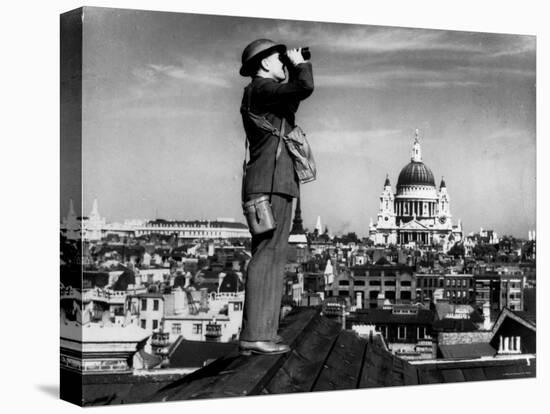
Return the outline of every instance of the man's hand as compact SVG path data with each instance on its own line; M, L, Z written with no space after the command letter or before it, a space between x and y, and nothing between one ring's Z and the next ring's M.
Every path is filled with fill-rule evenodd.
M305 61L301 53L301 49L289 49L287 52L288 59L289 59L291 63L295 66L301 63L304 63Z

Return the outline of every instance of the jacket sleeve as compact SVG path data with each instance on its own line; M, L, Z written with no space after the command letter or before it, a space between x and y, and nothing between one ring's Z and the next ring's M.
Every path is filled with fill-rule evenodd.
M312 68L310 61L299 64L292 68L289 68L289 80L287 83L267 82L263 85L258 92L258 97L264 105L273 105L295 103L305 99L311 95L314 88Z

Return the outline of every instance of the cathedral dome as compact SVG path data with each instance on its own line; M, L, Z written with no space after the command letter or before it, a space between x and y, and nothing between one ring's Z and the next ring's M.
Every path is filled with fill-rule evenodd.
M412 161L402 169L399 175L397 183L397 187L404 186L412 186L414 185L431 186L435 187L435 183L434 176L431 170L422 162Z

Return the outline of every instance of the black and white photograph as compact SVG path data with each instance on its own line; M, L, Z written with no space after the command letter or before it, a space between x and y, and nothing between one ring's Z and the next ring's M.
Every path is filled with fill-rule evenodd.
M85 7L61 15L61 203L60 358L62 399L90 406L536 377L536 203L535 140L536 40L535 36Z
M10 305L29 309L32 318L11 328L32 335L32 341L20 339L15 378L31 375L45 410L64 408L115 406L119 409L186 409L220 411L410 410L440 409L450 413L470 409L534 407L545 373L542 336L537 334L537 315L541 324L544 247L543 167L544 117L540 104L545 42L536 8L516 6L518 21L532 15L533 26L514 23L510 4L501 7L508 25L493 23L491 10L481 6L458 12L460 23L423 19L423 14L446 15L461 7L406 6L384 11L364 5L353 16L348 6L296 7L284 1L280 4L188 5L123 1L82 4L67 1L42 16L55 30L48 40L41 39L36 25L35 48L21 46L17 56L36 53L34 65L20 64L27 98L7 99L13 106L50 112L17 124L30 140L10 140L26 148L11 173L5 174L27 198L12 196L24 218L3 214L7 222L21 223L8 262L19 264L9 274L37 273L30 297L19 296L27 305ZM40 45L53 41L55 66L50 72ZM40 72L48 73L49 103L39 95Z

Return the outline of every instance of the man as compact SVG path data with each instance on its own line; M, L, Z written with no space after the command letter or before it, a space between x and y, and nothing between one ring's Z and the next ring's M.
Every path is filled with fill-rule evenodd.
M252 81L245 89L241 108L241 112L250 150L250 158L243 183L243 201L254 199L262 195L270 195L273 214L277 224L275 229L266 233L252 236L252 258L249 263L245 288L245 300L243 322L239 344L242 353L274 354L288 352L289 346L281 343L281 339L277 334L284 280L284 269L291 221L292 199L299 195L298 179L294 171L293 163L286 146L278 134L261 129L251 121L248 112L266 117L275 128L287 133L295 126L295 114L301 101L310 96L313 91L312 63L304 61L300 50L294 49L287 51L285 46L266 39L259 39L247 45L242 55L241 76L252 76ZM287 83L282 83L286 79L285 64L290 78Z

